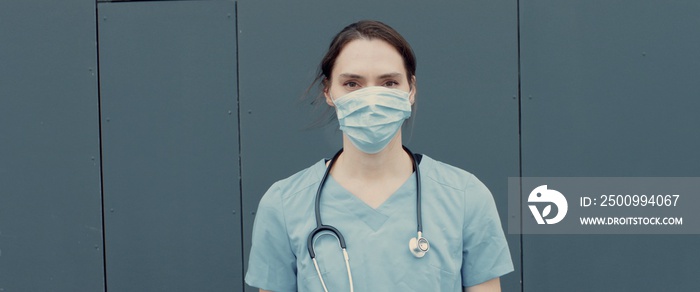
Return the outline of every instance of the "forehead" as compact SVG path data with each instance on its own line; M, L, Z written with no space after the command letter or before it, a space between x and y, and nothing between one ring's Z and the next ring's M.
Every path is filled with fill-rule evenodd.
M402 57L395 48L384 40L376 39L358 39L350 42L342 49L335 62L332 74L333 76L350 73L361 75L379 75L391 72L405 72L405 70Z

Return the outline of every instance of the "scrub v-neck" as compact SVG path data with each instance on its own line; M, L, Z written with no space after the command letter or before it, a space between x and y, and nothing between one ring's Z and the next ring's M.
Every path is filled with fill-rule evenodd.
M347 190L329 175L326 183L324 187L324 195L328 194L329 199L334 200L333 204L337 206L341 206L351 214L353 214L375 231L379 230L388 219L397 211L404 209L405 205L415 204L416 189L414 172L404 183L379 206L375 209L370 206Z

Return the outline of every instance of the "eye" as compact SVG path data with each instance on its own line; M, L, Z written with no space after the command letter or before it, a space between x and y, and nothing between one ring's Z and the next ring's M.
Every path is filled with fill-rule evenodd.
M388 87L396 87L400 84L399 83L393 80L390 80L386 81L383 85L383 86Z
M353 88L358 88L360 86L359 83L358 83L354 81L347 81L343 83L343 86L348 88L355 89Z

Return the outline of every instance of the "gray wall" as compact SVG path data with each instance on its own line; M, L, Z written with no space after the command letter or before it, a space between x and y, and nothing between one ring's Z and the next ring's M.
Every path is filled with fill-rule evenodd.
M535 1L520 4L520 12L522 176L539 177L559 176L602 177L700 177L700 96L694 88L700 80L700 32L700 1ZM523 277L524 291L700 291L700 255L696 248L700 243L699 235L584 235L561 236L523 235Z
M236 97L237 87L235 15L235 3L226 1L164 2L105 3L99 5L100 100L101 104L105 246L105 266L107 274L107 290L114 291L223 291L241 286L242 274L238 128Z
M350 22L366 18L382 19L404 34L418 55L418 106L413 127L405 129L408 147L477 174L492 191L506 225L507 176L700 176L699 95L695 89L700 71L699 3L695 1L457 1L433 3L426 1L157 1L153 2L37 1L0 1L0 291L242 291L256 203L270 184L332 154L341 145L337 124L309 129L315 115L308 104L298 101L314 77L316 66L333 34ZM700 287L700 254L693 249L700 244L698 235L654 236L581 236L507 235L517 271L502 278L504 291L697 291Z
M61 1L0 1L0 291L97 291L104 289L100 141L95 5L89 1L74 1L67 5Z

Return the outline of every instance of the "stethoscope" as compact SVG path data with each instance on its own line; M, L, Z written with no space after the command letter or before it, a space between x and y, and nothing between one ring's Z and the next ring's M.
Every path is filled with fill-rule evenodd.
M338 239L344 258L350 286L350 292L354 291L351 271L349 264L349 259L344 238L338 229L332 226L322 224L320 212L320 200L323 187L334 163L343 151L343 148L334 155L325 171L316 193L315 202L315 217L317 227L309 234L307 242L308 251L316 270L322 285L325 292L328 292L326 285L322 276L317 262L314 248L315 238L320 232L327 231L334 235ZM409 239L409 250L416 258L422 258L429 249L430 245L427 239L422 236L421 199L421 181L419 168L414 155L407 147L403 146L403 149L408 153L411 158L416 178L416 193L417 237Z

